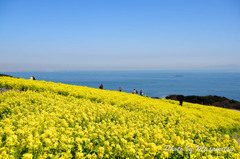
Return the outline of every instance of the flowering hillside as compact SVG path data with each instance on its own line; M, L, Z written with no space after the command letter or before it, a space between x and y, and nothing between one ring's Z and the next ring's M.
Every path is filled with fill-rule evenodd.
M184 103L183 107L179 106L177 101L163 99L159 100L155 100L150 98L122 92L102 90L85 87L50 82L27 80L8 77L0 77L0 88L14 89L10 91L0 94L0 158L218 158L240 158L240 147L238 143L235 139L231 139L228 134L240 133L240 113L234 111L213 107L206 107L196 104Z

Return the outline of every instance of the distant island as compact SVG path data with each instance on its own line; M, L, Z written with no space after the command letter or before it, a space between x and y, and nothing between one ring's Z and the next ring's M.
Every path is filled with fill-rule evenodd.
M193 96L176 95L170 95L165 98L168 99L177 100L181 98L183 99L183 101L192 103L196 103L204 105L209 105L219 107L227 108L232 109L236 109L240 110L240 102L239 102L235 100L231 100L225 97L222 97L214 95L203 96L199 96L191 95Z
M12 76L4 74L0 74L0 76L5 76L12 77Z
M184 75L176 75L173 77L184 77Z

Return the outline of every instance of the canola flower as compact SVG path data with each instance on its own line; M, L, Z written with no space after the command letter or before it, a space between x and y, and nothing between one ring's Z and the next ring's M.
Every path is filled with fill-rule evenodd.
M6 88L16 90L23 90L22 92L16 91L11 91L0 94L0 158L23 158L27 159L36 158L103 158L233 158L237 159L240 158L240 147L237 141L229 137L228 133L240 133L240 113L210 106L206 107L197 104L185 103L183 107L178 106L178 102L164 99L158 100L122 92L102 90L79 86L69 85L58 83L28 80L6 77L0 77L0 88ZM224 148L232 149L230 151L210 151ZM178 151L166 150L166 145L171 149L182 148Z

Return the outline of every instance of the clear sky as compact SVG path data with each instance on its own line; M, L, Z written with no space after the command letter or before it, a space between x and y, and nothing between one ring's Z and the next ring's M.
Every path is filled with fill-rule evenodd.
M131 0L31 0L0 0L0 72L6 71L48 71L71 70L228 70L232 71L240 70L240 0L234 0Z

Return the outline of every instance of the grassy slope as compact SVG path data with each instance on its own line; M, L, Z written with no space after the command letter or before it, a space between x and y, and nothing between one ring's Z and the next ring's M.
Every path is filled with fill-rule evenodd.
M229 110L208 106L210 107L204 107L201 105L188 103L184 103L184 107L180 107L176 101L163 99L157 100L121 92L101 90L85 87L69 85L58 83L39 81L34 81L21 79L17 79L5 77L0 77L0 88L14 89L26 91L21 93L15 92L4 93L3 96L21 96L23 99L30 95L31 97L39 96L39 99L44 99L49 104L51 101L57 105L56 99L67 105L69 104L74 105L79 105L79 100L89 106L89 111L88 107L83 110L93 114L93 117L99 118L97 112L104 112L106 118L109 114L109 120L121 122L121 114L124 114L124 121L133 124L132 126L123 125L128 131L128 127L137 128L142 131L140 128L150 128L157 127L171 132L175 135L181 135L181 131L189 132L188 137L194 140L198 138L198 134L216 136L216 134L232 134L240 134L240 113ZM166 140L173 140L168 131L165 136ZM105 105L107 110L101 110L101 105ZM36 102L42 102L36 98ZM209 142L207 138L203 141ZM152 130L148 130L149 134ZM25 102L29 104L29 101ZM62 109L66 109L63 106ZM143 126L147 124L147 127ZM239 137L238 135L234 137Z
M101 103L105 103L124 108L130 110L140 110L144 105L148 110L154 109L156 106L160 112L163 110L158 108L167 104L164 108L167 112L176 113L187 118L194 116L194 122L202 123L206 123L217 126L218 129L224 133L231 132L240 132L240 114L231 110L221 109L223 108L217 108L213 106L204 107L201 105L184 102L183 108L178 105L178 101L162 99L160 100L154 100L147 97L143 97L122 92L104 90L100 90L92 88L57 83L41 81L35 81L20 79L13 79L17 81L12 81L5 82L0 81L0 87L10 89L20 90L25 91L29 90L39 92L49 91L63 96L72 96L76 98L82 98L91 100L93 102ZM218 120L211 120L216 119Z

